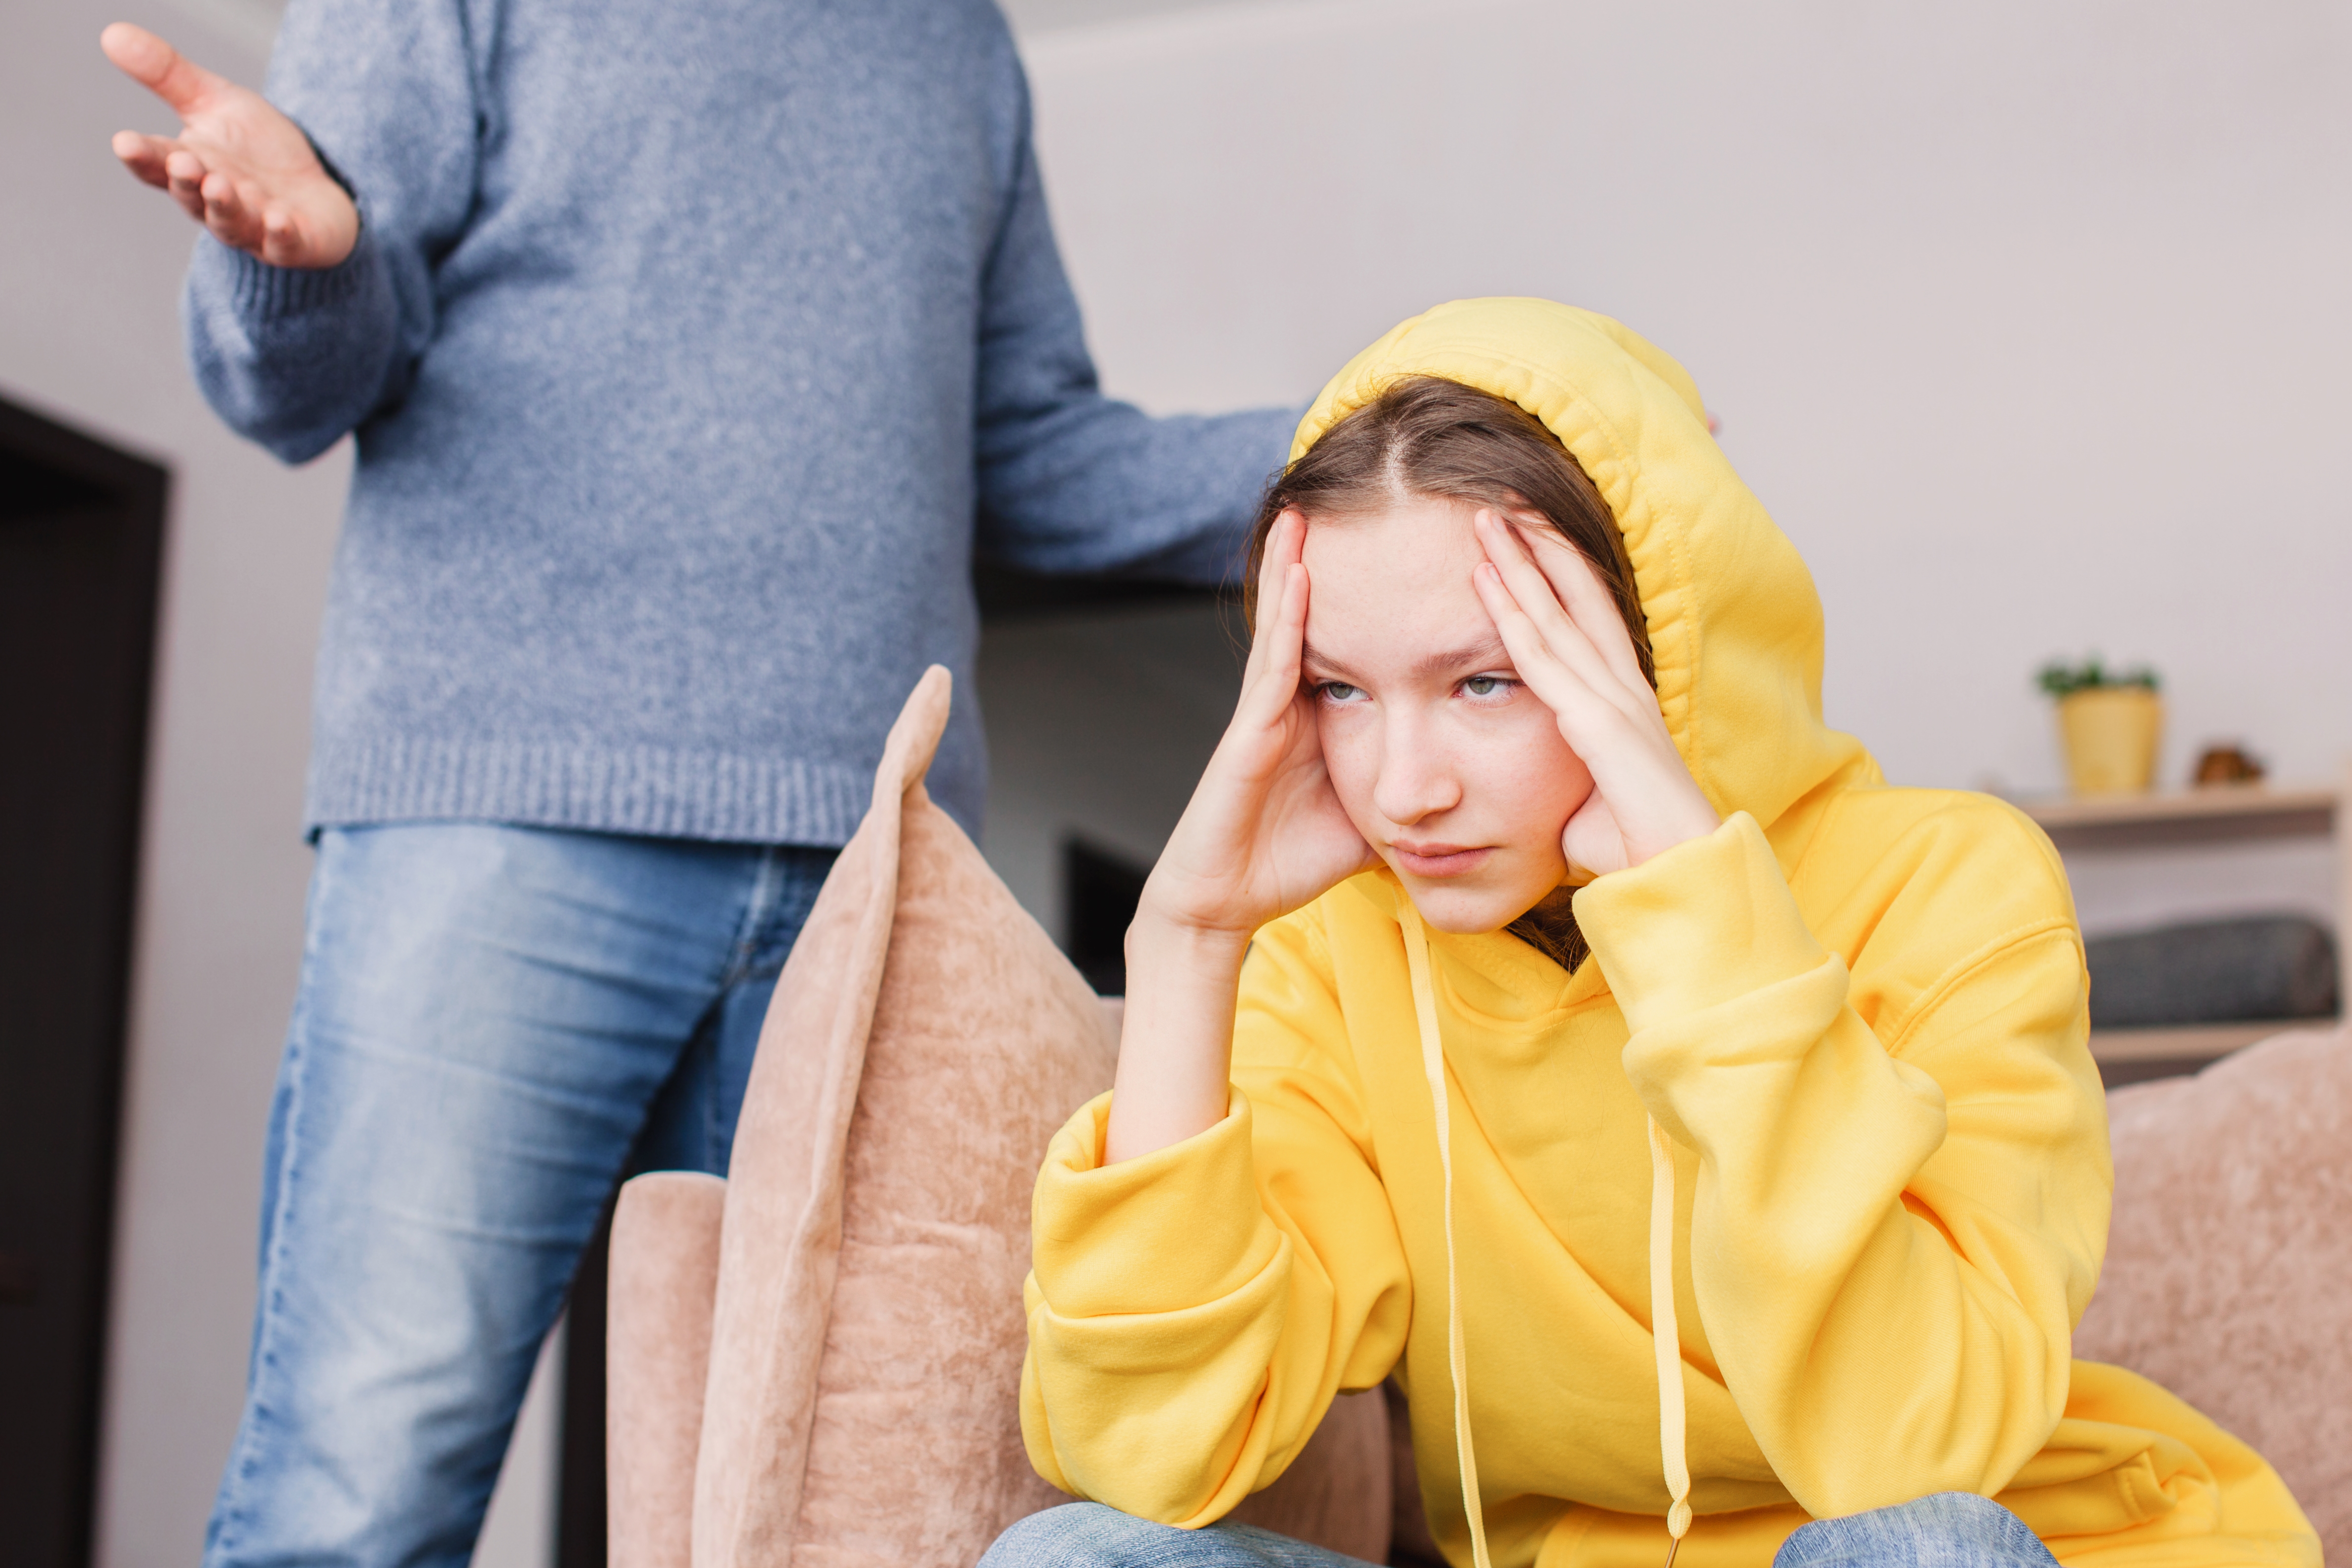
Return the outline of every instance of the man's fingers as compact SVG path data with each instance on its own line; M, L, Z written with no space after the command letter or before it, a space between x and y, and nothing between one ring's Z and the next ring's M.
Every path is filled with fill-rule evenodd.
M202 187L210 171L204 158L184 144L174 144L165 155L164 167L169 187L176 196L201 198Z
M165 188L189 215L201 223L206 217L202 188L209 171L202 159L184 146L177 146L164 158Z
M205 176L205 228L211 230L214 239L246 253L254 246L254 226L236 183L219 172Z
M159 188L168 188L165 160L177 144L166 139L154 137L126 130L116 133L110 143L112 152L130 172L142 182Z
M290 267L296 264L302 252L300 231L292 215L283 207L274 207L262 214L261 259L274 266Z
M224 172L215 171L205 178L202 186L207 223L217 229L224 225L241 225L246 219L246 204L235 181Z
M222 85L224 79L191 62L158 36L134 25L118 22L103 29L100 39L101 49L114 65L154 92L184 119Z

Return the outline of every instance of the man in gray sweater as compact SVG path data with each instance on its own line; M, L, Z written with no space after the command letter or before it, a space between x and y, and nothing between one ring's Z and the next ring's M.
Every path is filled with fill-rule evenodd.
M857 824L889 720L926 664L956 672L958 702L929 783L949 811L976 828L985 770L973 691L973 555L1039 570L1223 575L1295 413L1155 420L1100 394L1046 218L1019 60L991 0L292 0L262 98L201 70L137 27L109 28L107 54L180 113L179 136L118 135L120 158L204 225L184 303L196 379L226 422L291 463L354 434L358 451L319 658L306 821L318 844L302 975L271 1118L263 1202L260 1293L247 1403L207 1539L208 1564L465 1564L535 1355L624 1162L723 1171L764 1001L833 855Z

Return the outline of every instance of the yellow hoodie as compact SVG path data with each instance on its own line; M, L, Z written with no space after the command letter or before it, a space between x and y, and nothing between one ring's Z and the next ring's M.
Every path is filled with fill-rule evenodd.
M1571 976L1511 936L1426 932L1386 872L1360 875L1259 933L1241 981L1229 1117L1190 1141L1104 1168L1105 1095L1055 1138L1037 1185L1022 1414L1033 1464L1062 1489L1171 1524L1205 1525L1280 1475L1338 1393L1402 1375L1433 1529L1455 1565L1659 1568L1681 1497L1695 1512L1676 1568L1760 1568L1801 1523L1955 1490L1997 1496L2073 1565L2318 1564L2316 1536L2262 1458L2158 1385L2068 1352L2102 1260L2112 1182L2099 1079L2086 1050L2086 979L2065 876L2046 840L2015 810L1980 795L1888 788L1862 746L1822 724L1821 608L1807 570L1709 438L1696 389L1677 364L1612 320L1540 300L1450 303L1397 327L1340 371L1301 423L1295 454L1400 374L1437 374L1506 396L1542 419L1583 465L1620 521L1642 594L1665 719L1696 779L1727 820L1715 834L1590 884L1574 905L1593 956Z

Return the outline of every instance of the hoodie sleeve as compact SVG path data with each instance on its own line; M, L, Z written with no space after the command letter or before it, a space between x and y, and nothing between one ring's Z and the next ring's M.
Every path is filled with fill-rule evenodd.
M352 256L331 269L279 268L201 235L186 280L182 309L193 371L201 392L225 423L289 464L309 460L401 397L436 329L432 262L457 242L474 203L480 118L459 0L387 7L374 0L293 0L281 28L266 86L269 100L299 124L360 208L362 230Z
M1020 87L1018 141L1009 206L983 279L976 421L979 512L975 547L980 557L1035 571L1075 574L1124 569L1156 577L1219 584L1235 577L1260 495L1285 462L1302 407L1155 418L1102 393L1052 231L1031 134L1026 83Z
M1654 1117L1697 1165L1688 1264L1692 1291L1725 1382L1781 1483L1815 1517L1843 1515L1943 1490L1996 1493L2042 1448L2062 1415L2069 1387L2071 1331L2096 1279L2110 1191L2101 1089L2086 1049L2086 1004L2079 946L2061 882L2052 896L2012 897L2000 930L1921 983L1884 1041L1854 1009L1847 966L1814 939L1755 820L1738 812L1714 834L1594 883L1578 897L1580 921L1629 1024L1625 1067ZM1872 943L1950 956L1957 907L1947 888L1935 901L1936 939L1900 926L1922 912L1891 908Z
M1337 1001L1307 920L1296 915L1261 932L1244 970L1236 1027L1234 1094L1226 1119L1191 1140L1110 1167L1100 1163L1109 1095L1086 1105L1053 1141L1034 1193L1034 1269L1024 1291L1030 1337L1021 1391L1024 1437L1037 1472L1063 1490L1141 1517L1189 1527L1211 1523L1283 1473L1339 1391L1374 1386L1402 1355L1412 1301L1402 1249L1370 1155L1370 1118L1345 1050Z

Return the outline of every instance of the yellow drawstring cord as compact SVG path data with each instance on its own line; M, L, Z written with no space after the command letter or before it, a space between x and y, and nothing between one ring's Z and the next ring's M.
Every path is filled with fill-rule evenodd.
M1454 1391L1454 1424L1466 1521L1470 1533L1475 1568L1492 1568L1486 1539L1469 1415L1465 1336L1461 1320L1454 1218L1449 1100L1425 929L1410 898L1400 898L1400 916L1424 1070L1431 1093L1442 1179L1442 1210L1446 1255L1448 1363ZM1675 1184L1671 1142L1653 1118L1646 1123L1653 1174L1649 1260L1654 1342L1660 1401L1660 1432L1664 1471L1670 1496L1667 1527L1671 1540L1664 1568L1671 1568L1691 1522L1684 1385L1673 1285Z
M1674 1289L1673 1253L1675 1185L1671 1141L1654 1118L1646 1118L1652 1167L1649 1271L1653 1321L1652 1332L1660 1403L1659 1425L1664 1472L1671 1499L1667 1520L1670 1542L1664 1568L1670 1568L1691 1522L1690 1479L1687 1464L1685 1394Z
M1474 1568L1491 1568L1485 1531L1469 1416L1465 1336L1461 1321L1455 1251L1448 1095L1425 934L1416 909L1404 898L1401 916L1423 1063L1432 1097L1442 1178L1442 1197L1446 1259L1448 1362L1454 1394L1454 1423L1465 1514L1472 1542Z

